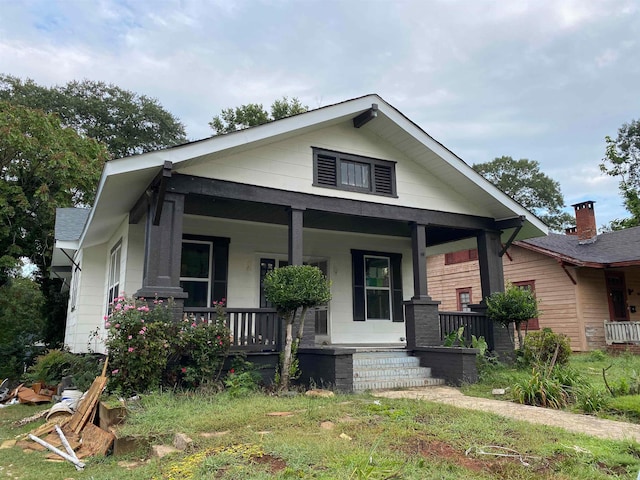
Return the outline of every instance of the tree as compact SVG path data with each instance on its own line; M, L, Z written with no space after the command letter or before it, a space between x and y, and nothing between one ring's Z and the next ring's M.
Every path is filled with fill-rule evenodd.
M31 78L24 81L10 75L0 75L0 99L6 100L12 103L57 114L60 118L63 125L74 128L77 132L104 143L113 157L118 158L150 151L186 142L184 126L155 99L128 91L114 85L90 80L72 81L63 86L46 87L38 85Z
M295 97L289 100L286 96L281 99L273 102L270 113L265 110L262 104L246 104L239 107L223 109L220 115L214 117L209 124L216 134L228 133L273 121L308 111L308 106L304 105Z
M575 217L561 210L565 205L559 182L552 179L540 171L539 161L525 159L515 160L509 156L496 157L493 161L473 165L472 168L483 176L501 190L523 206L534 213L541 219L554 231L562 231L567 227L575 224Z
M522 323L530 319L538 317L538 311L537 300L534 294L530 289L522 288L509 284L504 292L495 292L486 298L487 308L487 316L492 320L508 328L511 323L514 323L518 336L519 346L522 347L523 343L521 328Z
M106 148L95 140L79 135L75 130L63 127L57 116L6 102L0 100L0 218L0 285L6 282L12 269L19 265L21 257L28 257L39 269L40 273L46 272L51 260L55 212L55 208L91 204L102 167L108 156Z
M43 315L44 298L37 284L28 278L12 277L4 285L0 286L0 378L18 379L24 371L24 364L29 362L35 353L34 344L43 339L44 320Z
M286 331L285 344L280 366L280 375L278 389L283 390L288 389L291 378L292 364L295 368L295 356L299 343L303 336L304 322L308 309L327 303L331 298L330 287L329 283L319 268L312 266L291 265L273 270L267 274L264 280L265 296L275 307L283 319ZM295 341L293 337L293 325L298 321L298 329Z
M631 215L629 218L612 220L609 227L614 230L640 226L640 120L633 120L632 122L623 124L618 131L618 135L615 140L608 136L606 138L606 153L600 165L601 171L607 175L620 178L619 189L624 201L624 206Z

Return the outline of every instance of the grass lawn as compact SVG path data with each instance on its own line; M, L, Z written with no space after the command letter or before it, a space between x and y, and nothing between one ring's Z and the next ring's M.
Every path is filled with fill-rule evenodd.
M27 454L15 447L0 450L0 477L19 479L216 479L497 479L635 479L640 468L640 445L633 442L616 442L568 433L562 430L422 401L379 399L366 395L338 395L332 398L287 397L283 398L261 395L233 398L226 394L162 394L144 396L140 405L131 409L124 433L140 435L157 443L169 443L176 432L186 433L195 441L189 450L151 461L145 449L127 457L91 459L83 472L77 472L71 464L46 462L42 453ZM41 408L17 405L0 410L0 443L33 429L37 424L19 428L11 427L14 420L29 416ZM129 470L118 462L146 460ZM521 456L495 456L481 452L511 454ZM268 415L274 412L287 412L291 415Z

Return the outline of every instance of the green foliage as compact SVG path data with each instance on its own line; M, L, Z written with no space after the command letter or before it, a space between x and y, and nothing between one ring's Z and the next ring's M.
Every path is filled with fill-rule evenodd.
M570 398L566 390L558 379L552 375L548 375L539 368L534 367L530 377L523 381L518 382L513 385L512 392L513 398L520 403L530 405L559 409L567 406Z
M0 100L0 201L0 216L3 220L0 224L0 284L4 283L10 270L19 264L20 257L28 257L38 268L42 274L51 262L55 208L90 204L107 154L106 150L94 140L81 136L72 129L63 127L59 119L55 116Z
M275 269L268 273L264 280L265 296L282 315L295 311L299 308L310 308L327 303L331 297L329 284L319 268L307 265L292 265Z
M288 388L291 375L295 375L298 371L296 355L297 347L303 335L304 321L308 309L327 303L331 300L330 284L319 268L307 265L291 265L285 267L274 269L265 276L264 282L265 296L274 306L283 318L285 325L285 343L281 358L278 377L276 381L280 389ZM296 320L296 314L298 322L298 331L294 342L292 331L292 327Z
M575 390L575 398L576 406L583 412L591 414L594 414L608 409L611 402L611 397L605 390L588 385L583 385Z
M538 317L538 303L534 294L531 290L508 284L504 292L495 292L486 298L487 308L487 316L492 320L502 325L507 328L511 323L515 324L519 340L519 345L523 346L523 341L520 327L522 323L530 319Z
M195 388L217 380L220 374L224 360L230 348L230 332L226 326L226 316L223 302L214 302L216 313L215 318L209 322L199 322L194 318L184 318L179 330L176 345L180 359L179 364L182 384L188 388Z
M5 378L18 379L24 371L24 365L29 363L38 349L35 344L42 340L44 332L44 298L35 282L26 278L10 278L8 282L0 287L0 382Z
M623 415L636 422L640 423L640 394L631 395L621 396L610 399L606 407L609 412Z
M102 366L102 357L95 355L81 355L73 354L65 350L53 349L37 357L35 362L28 370L24 377L27 382L42 382L48 385L55 385L59 383L64 376L73 376L74 385L79 389L84 391L88 389L96 376L100 375Z
M458 330L450 332L449 334L445 335L443 342L443 346L450 347L456 346L479 349L478 356L480 357L484 357L488 349L488 345L484 337L480 336L479 338L472 334L470 341L466 341L464 333L466 327L460 326Z
M569 337L563 334L553 333L550 329L546 328L539 331L529 332L525 339L522 350L524 363L532 366L539 365L549 365L555 354L555 365L566 365L572 353L570 346L570 341ZM556 349L558 352L556 356Z
M620 179L619 189L624 201L625 207L632 217L613 220L609 226L612 230L618 230L633 227L640 225L640 120L635 120L624 124L618 129L618 135L615 140L608 136L606 138L606 153L600 165L601 172Z
M56 114L64 125L72 128L83 136L89 137L104 143L113 157L117 158L147 152L182 143L187 140L184 128L177 118L162 107L157 100L122 89L112 84L92 80L72 81L63 86L46 87L37 84L31 79L23 80L9 75L0 75L0 100L4 99L11 103Z
M241 356L235 356L231 363L231 366L224 380L225 389L231 397L241 397L258 391L261 381L261 377L253 364Z
M462 326L455 330L445 335L443 342L443 346L450 347L457 345L464 346L465 341L464 336L464 332L465 328L466 327Z
M188 388L195 388L216 380L230 345L229 331L226 327L224 307L222 303L216 302L216 318L210 322L202 322L187 318L177 324L172 317L172 302L165 303L161 300L154 300L150 309L147 302L120 296L113 301L110 315L105 318L108 334L106 343L109 354L111 370L110 388L123 394L140 393L157 389L164 380L170 387L179 383Z
M471 167L508 195L526 208L533 212L555 231L563 231L565 227L575 225L575 218L561 210L565 206L559 183L541 172L539 162L526 159L515 160L508 156L503 156L486 163L475 164Z
M290 100L286 96L281 99L275 101L271 106L271 113L267 112L264 108L262 104L246 104L239 107L223 109L220 115L214 117L209 124L216 134L228 133L288 117L297 114L306 112L309 108L304 105L295 97Z

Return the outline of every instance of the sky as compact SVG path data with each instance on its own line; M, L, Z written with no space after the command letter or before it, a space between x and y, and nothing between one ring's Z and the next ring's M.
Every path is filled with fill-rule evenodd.
M259 102L266 107L281 96L296 97L312 109L375 92L470 165L505 155L539 161L542 172L559 182L570 214L572 204L593 199L598 226L626 215L615 179L602 174L598 168L605 152L605 136L615 137L621 125L640 118L640 2L636 0L394 0L0 0L0 72L50 86L85 79L103 81L156 99L185 125L190 140L208 137L213 133L207 123L224 108Z

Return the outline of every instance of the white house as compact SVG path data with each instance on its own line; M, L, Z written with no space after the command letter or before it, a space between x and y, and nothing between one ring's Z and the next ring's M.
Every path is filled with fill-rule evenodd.
M379 96L368 95L258 126L155 152L109 161L104 167L92 210L59 210L53 271L67 278L71 289L64 342L75 352L86 351L90 333L104 328L103 319L111 299L122 293L146 297L172 297L189 315L209 315L213 301L226 298L232 328L235 323L237 348L262 351L277 350L274 316L261 291L261 280L269 269L286 264L310 263L320 266L331 280L332 299L327 307L314 312L315 322L307 323L304 345L310 349L326 350L367 346L411 348L439 344L437 300L428 295L425 255L478 247L484 296L503 288L501 253L504 244L546 234L547 228L540 220L477 174L472 168Z

